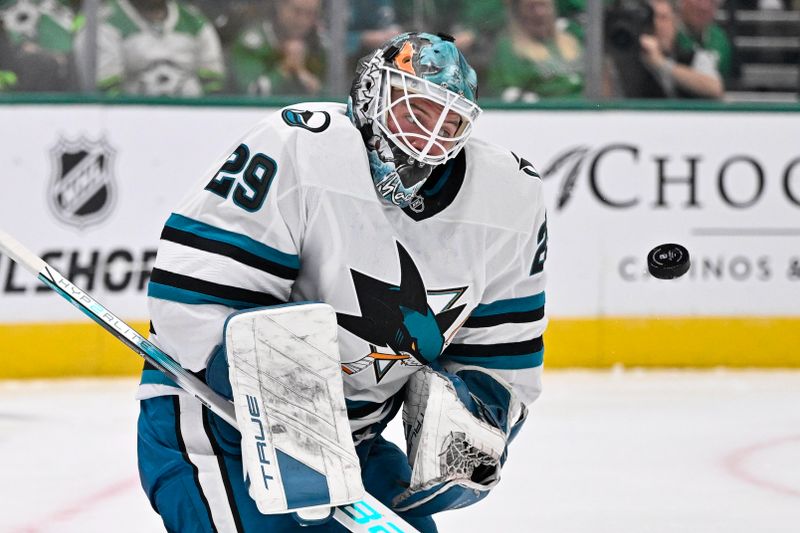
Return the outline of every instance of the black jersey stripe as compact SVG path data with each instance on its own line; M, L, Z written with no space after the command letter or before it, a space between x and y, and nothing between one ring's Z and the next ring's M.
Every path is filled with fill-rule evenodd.
M204 383L207 383L206 378L206 369L202 369L198 371L192 371L187 369L183 369L185 370ZM159 368L152 364L149 360L145 359L143 366L143 371L147 371L162 372ZM179 387L178 384L174 386Z
M216 416L209 411L204 405L202 411L203 427L215 456L218 464L229 506L234 519L237 533L244 533L244 529L236 500L234 494L228 470L224 458L225 454L217 440L210 426L211 422L211 416Z
M151 274L148 295L163 299L191 304L219 304L241 309L253 307L278 305L286 302L270 294L211 282L176 273L154 268Z
M518 342L487 344L460 344L454 343L448 346L443 355L463 357L509 356L522 355L528 355L543 350L543 338L540 336L533 339Z
M258 256L232 244L207 238L173 227L165 226L161 234L161 239L210 253L224 256L243 264L278 277L289 280L294 280L298 274L298 269L287 266Z
M194 482L208 517L209 523L214 533L217 533L218 531L214 523L210 505L206 497L199 479L199 474L197 466L190 460L181 430L180 419L181 408L180 407L180 397L174 394L172 397L176 437L179 450L185 462L191 466Z
M541 320L544 316L544 306L530 311L505 313L496 315L478 316L470 316L463 326L468 328L489 327L509 323L529 323Z
M356 401L346 400L347 408L348 418L353 419L363 418L373 413L382 408L385 404L385 402L378 402Z

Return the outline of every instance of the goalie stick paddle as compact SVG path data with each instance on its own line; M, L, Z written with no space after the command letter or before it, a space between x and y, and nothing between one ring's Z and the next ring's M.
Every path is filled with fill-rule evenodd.
M0 251L35 275L41 281L130 348L161 371L183 389L232 426L237 427L234 404L211 389L172 358L99 303L7 233L0 231ZM333 518L353 533L418 533L418 531L367 492L362 500L335 508Z

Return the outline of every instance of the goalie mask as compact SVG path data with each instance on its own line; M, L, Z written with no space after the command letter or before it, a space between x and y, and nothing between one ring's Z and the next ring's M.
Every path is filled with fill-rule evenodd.
M380 49L361 59L348 101L348 115L361 133L367 148L372 178L380 196L389 202L402 208L415 205L416 194L436 167L455 157L463 147L472 132L474 122L481 112L477 104L477 76L449 36L424 33L405 33L391 40Z

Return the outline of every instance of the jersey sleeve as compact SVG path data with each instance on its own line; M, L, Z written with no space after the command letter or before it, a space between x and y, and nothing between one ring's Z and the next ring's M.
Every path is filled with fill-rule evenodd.
M467 365L485 368L498 375L511 385L514 391L524 403L529 404L537 398L541 390L541 374L544 352L543 335L546 325L545 306L545 275L544 266L547 250L547 235L546 214L541 193L541 181L536 178L538 184L528 220L530 231L517 233L497 240L488 260L487 269L488 282L479 305L475 308L444 352L443 366L454 373Z
M279 304L288 301L293 283L300 269L299 249L301 245L303 217L301 192L294 169L292 139L276 120L268 119L246 136L197 186L180 208L170 215L162 231L157 255L148 288L148 304L151 320L151 339L187 369L196 373L204 369L211 354L221 342L224 322L235 311ZM156 370L146 371L141 385L167 385ZM140 397L166 393L162 390L140 391Z

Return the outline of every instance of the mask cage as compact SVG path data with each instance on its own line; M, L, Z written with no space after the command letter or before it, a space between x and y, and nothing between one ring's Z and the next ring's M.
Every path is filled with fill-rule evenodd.
M390 67L381 67L382 73L378 106L372 118L386 138L390 140L404 153L418 162L429 165L439 165L456 156L464 146L472 132L473 124L482 111L478 105L461 95L423 79ZM441 106L433 126L429 128L424 126L411 104L417 99L426 100ZM440 135L442 127L451 112L461 120L457 128L451 135ZM401 131L398 113L408 113L418 131ZM424 143L423 148L415 148L410 141L415 139L421 139ZM401 94L392 101L392 88L400 90ZM397 133L391 131L389 126L392 122L398 129Z

